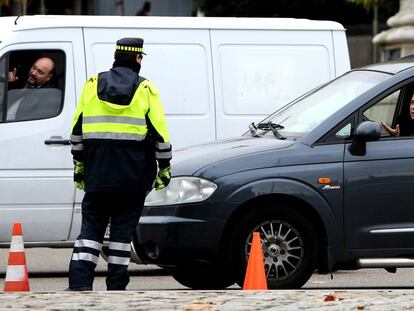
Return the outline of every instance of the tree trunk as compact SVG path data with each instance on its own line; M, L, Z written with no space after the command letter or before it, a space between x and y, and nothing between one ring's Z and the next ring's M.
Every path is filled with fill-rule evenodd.
M124 14L124 1L122 0L116 0L115 9L116 16L117 15L123 16Z

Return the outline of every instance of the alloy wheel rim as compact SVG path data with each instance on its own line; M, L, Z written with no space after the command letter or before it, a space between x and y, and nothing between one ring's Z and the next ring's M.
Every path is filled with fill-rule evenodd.
M303 261L304 251L304 244L303 239L297 230L289 223L278 220L270 220L262 223L254 228L247 238L245 248L246 260L248 260L253 236L253 232L259 232L262 248L266 275L269 280L278 281L282 281L288 278L295 273Z

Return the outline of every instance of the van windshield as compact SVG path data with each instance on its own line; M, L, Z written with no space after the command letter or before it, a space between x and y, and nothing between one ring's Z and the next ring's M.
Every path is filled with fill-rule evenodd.
M391 75L386 73L370 71L351 71L316 90L296 100L289 105L273 114L260 123L273 122L271 123L282 125L282 129L278 130L283 137L302 137L331 116L337 111L363 93L391 77Z

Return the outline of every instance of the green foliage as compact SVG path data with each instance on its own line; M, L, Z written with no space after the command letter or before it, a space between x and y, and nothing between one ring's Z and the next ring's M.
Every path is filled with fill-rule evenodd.
M386 7L395 2L396 1L388 0L348 0L349 2L354 3L360 5L362 5L365 9L369 10L376 4L380 7Z
M372 19L371 14L371 5L376 0L194 0L194 6L199 8L204 12L206 16L223 16L246 17L281 17L304 18L323 20L332 20L337 21L345 25L354 24L370 24ZM388 17L398 12L399 0L378 0L380 7L380 22L385 22Z
M348 0L349 2L364 6L367 9L369 9L374 6L375 2L378 2L378 0Z

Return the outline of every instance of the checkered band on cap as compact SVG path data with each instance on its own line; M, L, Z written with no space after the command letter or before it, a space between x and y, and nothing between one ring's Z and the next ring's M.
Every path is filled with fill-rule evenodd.
M143 46L144 40L141 38L122 38L116 42L116 49L117 51L130 52L140 54L145 54L143 50Z
M143 52L143 48L134 47L128 46L117 45L116 48L118 50L123 51L127 51L141 53Z

